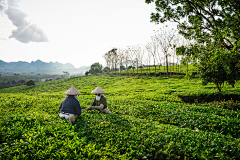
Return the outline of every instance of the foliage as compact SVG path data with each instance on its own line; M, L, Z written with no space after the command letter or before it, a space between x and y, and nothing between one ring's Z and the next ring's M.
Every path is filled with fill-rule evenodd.
M193 78L193 75L191 73L187 73L184 77L184 79L185 79L189 80Z
M219 92L220 94L225 82L227 82L234 87L236 81L239 80L240 76L240 64L237 59L233 56L231 54L229 51L220 51L218 50L212 53L210 52L208 53L203 56L205 60L200 62L201 78L202 76L203 84L205 85L210 82L211 83L212 82L216 85Z
M235 88L229 88L228 85L223 89L223 94L229 95L233 94L239 99L199 104L199 103L185 103L180 96L211 95L215 93L214 87L210 84L202 86L200 80L192 79L187 81L178 77L174 78L141 76L135 77L84 76L81 77L77 77L39 83L33 86L23 86L1 89L0 92L0 154L2 159L240 159L240 137L239 133L240 125L239 115L240 111L238 107L240 94L240 83L236 82ZM58 117L58 108L65 96L63 93L72 86L74 86L83 94L78 99L82 108L85 108L92 104L94 97L91 92L97 85L104 89L109 109L115 114L104 114L97 111L83 111L81 116L77 118L75 126L68 121ZM236 107L232 110L231 106Z
M29 86L35 85L34 81L32 80L30 80L26 82L26 85Z
M89 71L86 71L85 74L87 77L89 75Z
M91 70L90 68L89 73L96 75L98 74L96 73L102 73L102 65L97 62L98 63L95 63L91 65Z
M25 83L31 79L36 83L43 81L41 80L44 79L51 79L49 78L56 80L54 79L58 79L63 76L59 75L53 75L47 74L39 75L41 74L37 75L22 75L16 74L13 76L4 76L0 77L0 89L3 88L13 87L14 86L25 85ZM13 81L14 79L17 83L16 84L12 84L11 81Z
M63 71L63 75L68 76L71 74L67 71Z
M239 0L233 0L229 1L223 0L207 0L209 1L201 0L197 1L183 0L167 0L169 1L161 0L147 0L144 2L148 3L155 2L157 13L152 13L151 16L152 21L159 23L160 22L162 23L171 20L177 22L178 24L179 33L189 40L193 40L193 43L189 47L183 46L178 49L178 54L186 55L199 62L203 80L203 84L207 84L209 82L215 83L220 93L224 82L227 82L233 86L239 78L240 60L240 28L239 30L240 22L240 7Z
M109 67L105 67L103 70L103 72L110 72L110 68Z
M26 83L25 80L21 80L18 82L22 85Z

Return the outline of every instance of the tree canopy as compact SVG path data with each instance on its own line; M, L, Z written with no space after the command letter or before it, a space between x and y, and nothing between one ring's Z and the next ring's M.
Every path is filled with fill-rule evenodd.
M234 86L235 81L239 79L240 59L240 0L164 0L145 0L146 3L150 3L155 2L156 12L151 14L151 18L152 22L161 23L168 21L177 22L179 33L187 39L192 41L191 45L187 47L183 46L177 49L177 53L181 55L185 55L199 61L199 67L202 74L203 85L209 82L215 83L220 92L225 81Z
M32 80L30 80L26 82L26 85L29 86L35 85L35 82Z
M97 62L91 65L91 70L90 68L89 73L96 75L98 73L102 73L102 65L99 63Z

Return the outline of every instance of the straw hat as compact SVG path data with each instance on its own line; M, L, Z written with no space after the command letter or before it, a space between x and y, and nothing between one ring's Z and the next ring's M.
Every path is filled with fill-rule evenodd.
M64 94L69 95L81 95L81 93L73 86L65 92L64 93Z
M105 94L105 92L99 87L95 88L91 93L98 94Z

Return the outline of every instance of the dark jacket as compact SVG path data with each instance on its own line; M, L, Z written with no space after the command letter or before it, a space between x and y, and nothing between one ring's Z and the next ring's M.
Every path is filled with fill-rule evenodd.
M100 106L101 103L102 105L103 103L104 107L103 109L107 108L107 104L106 99L102 94L100 101L97 101L96 98L97 97L95 97L93 102L91 106Z
M78 100L73 97L75 96L70 95L66 98L65 98L59 107L59 110L62 112L68 113L80 116L81 114L81 112L82 108L81 108Z

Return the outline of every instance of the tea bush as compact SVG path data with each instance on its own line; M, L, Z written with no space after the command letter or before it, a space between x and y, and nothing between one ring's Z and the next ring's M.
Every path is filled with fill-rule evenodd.
M30 87L26 86L21 86L3 89L0 90L0 155L1 159L240 159L240 126L239 111L237 105L240 99L221 101L215 101L203 103L199 103L197 100L187 104L181 97L198 98L197 95L215 95L216 89L212 85L202 86L200 80L192 79L188 80L176 78L132 77L86 76L88 77L78 77L40 83ZM72 125L69 121L58 117L58 108L65 96L63 93L72 86L75 86L83 95L78 97L81 107L85 108L91 105L95 95L90 93L95 87L99 86L104 89L109 108L114 114L104 114L97 111L83 111L81 116L77 117L76 124ZM240 98L240 84L238 81L234 89L227 86L222 90L225 95L234 95Z

